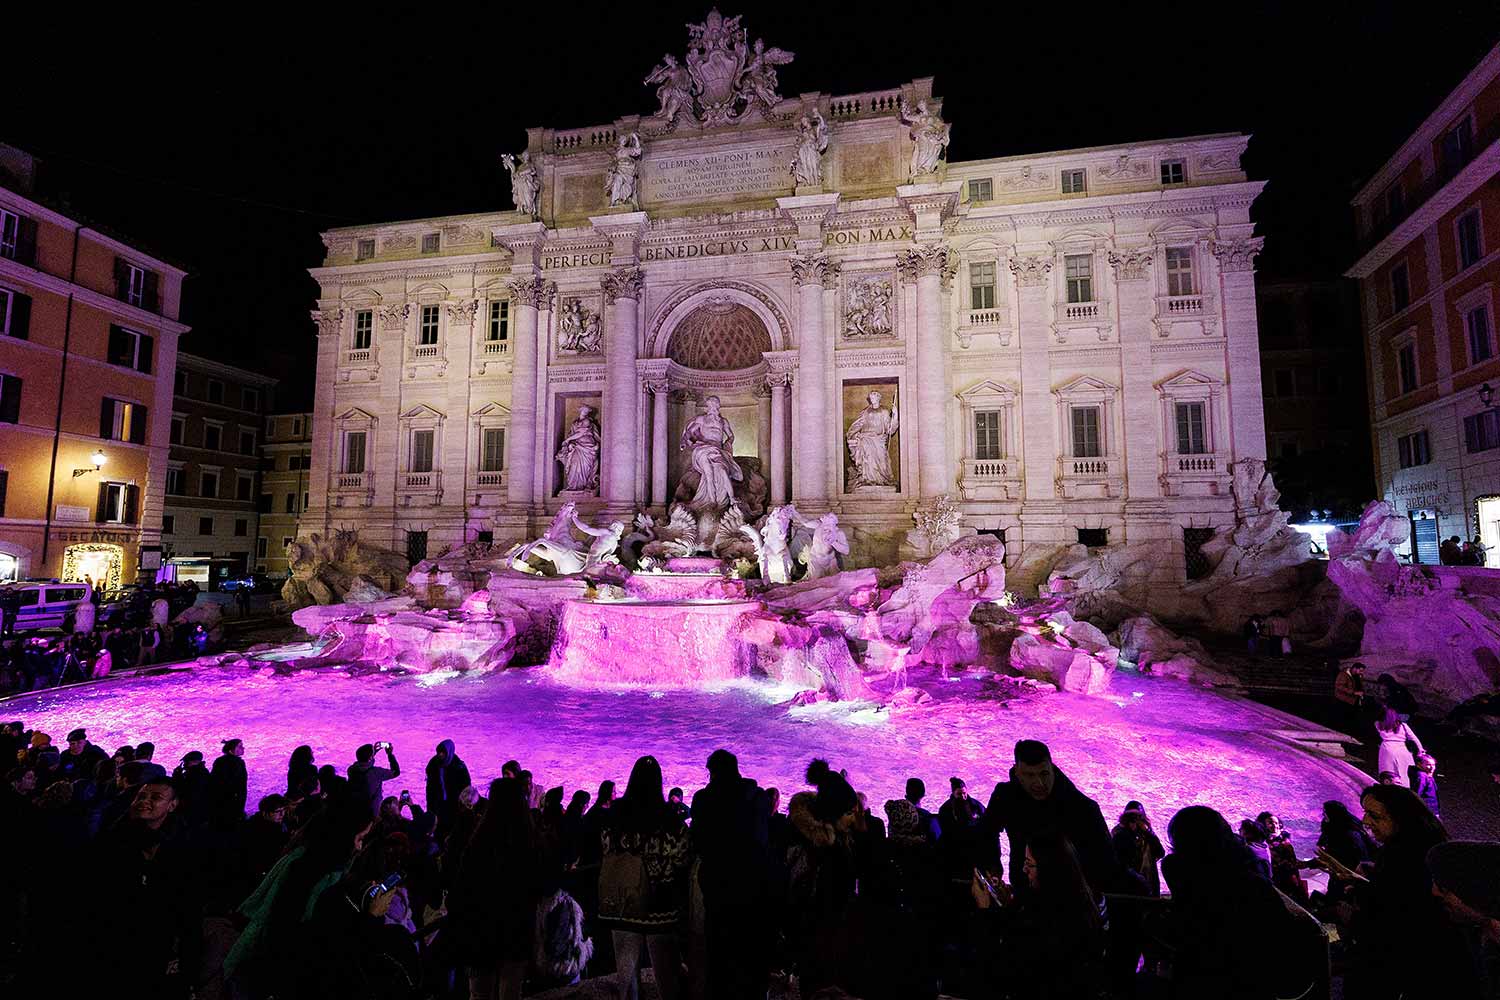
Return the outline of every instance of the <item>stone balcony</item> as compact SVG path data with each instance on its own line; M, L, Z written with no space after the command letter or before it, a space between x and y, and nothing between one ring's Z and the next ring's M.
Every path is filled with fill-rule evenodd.
M959 323L955 332L961 347L966 349L970 347L975 336L984 335L995 335L999 337L1001 346L1009 346L1011 333L1007 309L997 307L993 308L968 310L960 313Z
M480 339L476 341L472 355L473 374L480 376L497 374L510 370L513 363L509 340Z
M397 503L401 506L414 506L435 505L441 502L442 494L442 470L431 470L419 472L408 471L401 473L398 483L397 494Z
M1163 454L1163 471L1161 475L1162 493L1168 496L1210 496L1228 493L1231 479L1229 455L1215 453L1195 453L1187 454L1171 452Z
M373 348L346 349L339 354L337 379L341 382L360 381L373 381L378 378L379 366L376 356L376 352Z
M408 347L408 361L430 363L442 360L444 356L441 344L416 344Z
M1063 304L1061 308L1063 321L1070 323L1098 322L1103 314L1102 303L1094 301L1092 302L1070 303Z
M1170 318L1202 316L1204 309L1204 296L1200 295L1164 296L1160 301L1160 307L1162 314Z
M1118 498L1124 494L1123 461L1116 456L1084 457L1062 456L1058 460L1058 468L1055 486L1057 495L1062 499L1100 498Z
M979 501L988 500L1017 500L1021 498L1022 477L1020 460L1012 458L988 459L970 459L963 459L959 485L963 499Z
M362 472L339 472L334 474L330 490L330 505L334 507L367 507L373 505L373 494L374 478L370 471Z

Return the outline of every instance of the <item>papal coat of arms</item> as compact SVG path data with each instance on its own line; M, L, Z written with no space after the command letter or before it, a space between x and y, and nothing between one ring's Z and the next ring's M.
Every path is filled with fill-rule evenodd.
M755 108L772 108L783 99L778 92L777 67L791 63L794 53L774 47L768 48L760 38L749 44L746 30L740 26L741 16L726 18L713 8L703 24L689 25L689 48L684 65L669 54L644 82L657 85L658 116L672 124L683 111L690 114L704 127L734 123Z

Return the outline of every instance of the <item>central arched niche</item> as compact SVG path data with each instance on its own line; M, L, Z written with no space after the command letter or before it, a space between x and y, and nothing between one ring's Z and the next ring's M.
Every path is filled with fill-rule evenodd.
M771 337L760 317L746 306L726 298L705 302L682 320L673 331L668 345L667 356L682 367L702 371L736 371L753 367L761 362L763 354L773 349Z

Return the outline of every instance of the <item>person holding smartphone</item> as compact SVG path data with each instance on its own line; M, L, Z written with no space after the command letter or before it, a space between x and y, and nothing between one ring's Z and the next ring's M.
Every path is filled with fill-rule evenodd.
M356 761L347 770L349 785L348 793L352 801L367 803L369 816L377 816L382 798L384 782L398 777L402 771L394 754L392 744L388 742L361 745L356 752ZM377 750L384 750L388 767L381 767L374 764L374 757Z

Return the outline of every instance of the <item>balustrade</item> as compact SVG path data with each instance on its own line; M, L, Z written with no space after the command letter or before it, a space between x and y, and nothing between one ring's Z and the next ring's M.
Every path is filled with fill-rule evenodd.
M1099 318L1101 311L1099 302L1089 302L1087 303L1069 303L1064 306L1064 319L1070 321L1093 320Z

